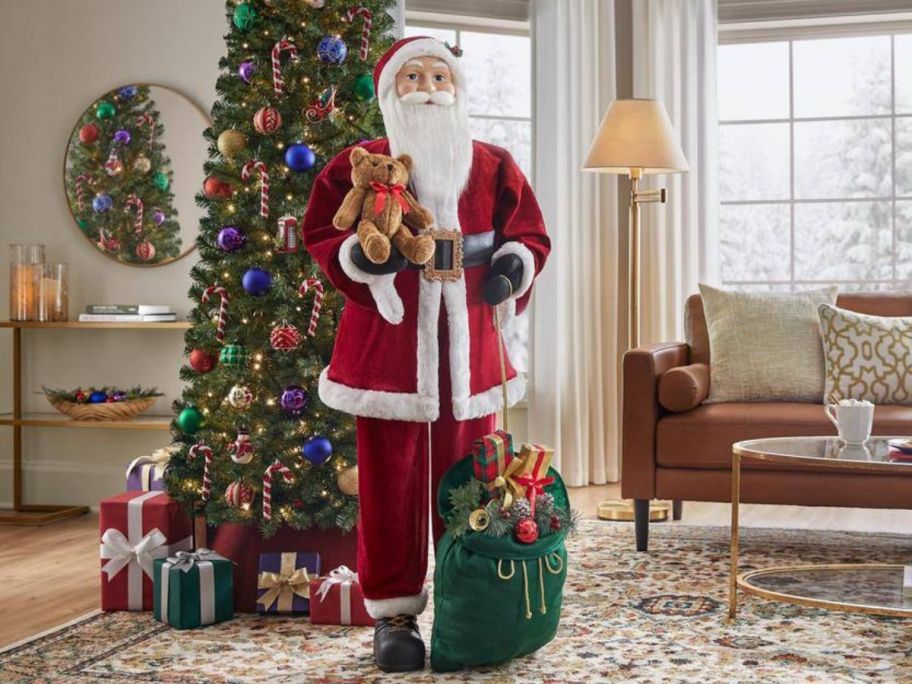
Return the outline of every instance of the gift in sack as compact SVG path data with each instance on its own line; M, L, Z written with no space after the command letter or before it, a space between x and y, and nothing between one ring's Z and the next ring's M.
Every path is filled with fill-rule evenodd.
M126 491L165 491L164 476L172 456L178 451L178 447L172 445L164 448L153 451L151 455L140 456L132 461L128 466L126 472Z
M153 564L155 559L167 557L192 548L192 528L190 519L177 502L170 499L165 492L158 491L146 492L132 491L102 500L99 505L99 519L101 535L101 608L106 611L129 610L140 611L153 609Z
M200 548L195 552L181 551L174 556L154 560L154 618L177 629L192 629L233 619L233 562L205 548Z
M320 575L320 557L318 553L300 552L264 552L260 554L257 584L258 591L257 610L261 613L306 614L310 613L310 581Z
M493 497L497 488L504 485L503 477L514 457L513 443L512 436L504 430L498 430L493 433L480 438L473 443L471 452L473 465L474 477L486 485L484 496L486 501Z
M346 566L340 566L332 571L325 577L317 578L311 581L310 590L310 619L313 624L320 624L372 626L374 621L367 612L361 587L358 581L358 575Z

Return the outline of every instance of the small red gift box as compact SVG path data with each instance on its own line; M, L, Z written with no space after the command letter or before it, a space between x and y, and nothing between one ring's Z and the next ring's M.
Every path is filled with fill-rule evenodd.
M107 611L136 610L153 610L153 564L155 559L174 555L179 551L192 550L192 522L178 503L173 501L162 491L129 491L100 501L99 516L101 539L101 609Z
M311 580L310 587L310 621L315 624L350 625L371 626L375 623L366 610L363 593L356 574L344 565L334 570L327 576Z

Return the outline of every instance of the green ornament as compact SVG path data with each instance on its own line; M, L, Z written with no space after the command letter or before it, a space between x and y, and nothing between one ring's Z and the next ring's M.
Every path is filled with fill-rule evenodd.
M249 355L247 350L243 346L235 344L228 344L222 348L219 357L220 364L232 368L239 368L245 366L247 363Z
M233 18L234 25L240 30L245 31L251 29L256 21L257 15L256 11L250 3L245 2L237 6L234 11Z
M159 190L163 191L167 191L170 185L170 181L166 173L161 171L157 171L153 176L152 182Z
M77 223L80 228L84 230L88 228L89 226L89 222L85 219L79 219L78 218Z
M370 101L374 99L375 93L372 74L366 73L360 75L354 80L352 90L356 99L363 101Z
M187 406L181 410L176 421L178 426L183 433L188 434L195 434L203 425L205 421L203 414L195 406Z
M96 108L96 117L99 119L105 119L113 117L116 112L116 108L112 103L105 101L100 101Z

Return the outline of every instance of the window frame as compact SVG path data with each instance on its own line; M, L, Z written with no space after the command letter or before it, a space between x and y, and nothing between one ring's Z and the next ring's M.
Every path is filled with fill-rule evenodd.
M788 44L788 116L763 119L717 119L719 134L726 127L755 124L787 124L789 131L789 194L785 199L719 200L719 207L776 205L787 206L789 215L789 279L743 280L726 279L720 274L720 284L747 289L766 286L777 289L788 287L789 291L810 286L868 286L859 289L896 289L908 284L912 278L897 278L897 267L897 201L912 201L912 194L898 195L896 186L897 120L912 120L912 112L898 114L896 108L896 35L912 35L912 20L884 23L882 16L854 17L851 24L844 21L818 20L719 25L718 45L749 44L768 42L783 42ZM859 37L881 36L890 38L890 112L886 114L795 117L794 43L799 41ZM846 121L889 121L891 134L891 162L890 194L886 196L813 198L796 198L795 175L795 124ZM889 202L889 225L891 241L890 278L830 280L798 278L796 272L796 207L800 205Z

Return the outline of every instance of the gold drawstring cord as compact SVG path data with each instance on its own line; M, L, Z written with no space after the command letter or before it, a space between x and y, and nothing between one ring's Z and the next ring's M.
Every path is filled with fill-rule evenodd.
M494 324L498 339L498 350L503 400L503 428L504 432L509 432L508 401L508 395L505 360L504 344L499 311L499 305L494 305ZM510 293L507 297L512 296L513 292L512 283L510 283Z
M563 571L564 565L563 560L558 552L554 552L545 557L545 564L548 571L552 574L559 574ZM552 568L550 560L552 556L557 559L557 568Z
M543 578L543 566L542 557L538 557L538 570L540 589L540 613L543 615L547 613L544 583Z
M503 580L511 580L515 573L515 563L511 559L511 573L507 576L503 575L502 568L503 559L498 559L497 573L499 578Z
M527 570L526 562L523 560L523 572L524 592L526 604L526 619L531 619L532 617L531 604L529 592L529 588Z

